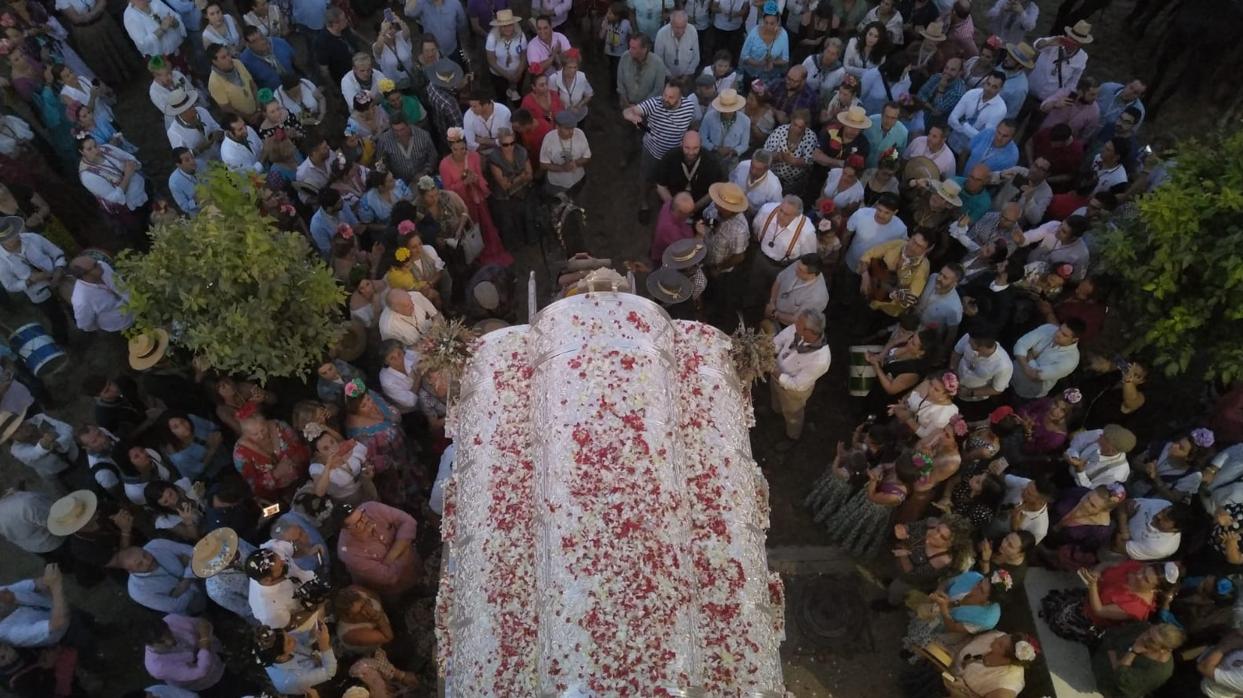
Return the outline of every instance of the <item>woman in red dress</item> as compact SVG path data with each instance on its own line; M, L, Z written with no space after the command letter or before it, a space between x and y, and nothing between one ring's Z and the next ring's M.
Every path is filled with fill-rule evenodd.
M286 501L297 485L306 479L309 465L309 452L302 438L286 422L264 418L256 402L250 402L235 412L243 433L236 443L233 456L235 466L250 487L256 499L272 502Z
M550 89L548 75L531 70L532 89L521 101L521 107L527 110L537 122L543 122L550 128L555 127L555 116L564 109L558 93Z
M440 161L439 172L444 188L457 194L465 203L471 219L480 226L484 244L478 262L483 265L510 266L513 262L513 258L504 247L490 213L488 203L490 189L482 170L481 159L478 153L469 151L461 128L448 128L447 137L451 153Z

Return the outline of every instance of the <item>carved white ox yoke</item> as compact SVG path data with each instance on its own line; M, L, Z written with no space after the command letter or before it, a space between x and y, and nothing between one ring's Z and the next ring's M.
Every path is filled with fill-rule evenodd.
M728 356L730 338L705 324L672 321L652 302L627 293L595 293L563 299L540 311L533 325L509 328L483 336L466 371L449 427L458 446L453 475L446 487L442 529L446 558L436 613L440 669L448 696L578 697L583 696L783 696L779 646L785 635L781 578L767 570L765 540L769 514L767 486L749 451L750 405Z

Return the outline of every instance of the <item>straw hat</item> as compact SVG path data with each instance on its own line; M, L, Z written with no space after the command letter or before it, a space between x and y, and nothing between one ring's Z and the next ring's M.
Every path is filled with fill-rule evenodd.
M25 223L23 218L19 216L4 216L0 218L0 244L18 236L25 230Z
M943 181L939 181L933 184L933 191L942 198L954 206L962 206L962 201L959 195L961 191L961 186L956 182L948 179Z
M130 367L137 371L144 371L156 365L165 355L168 347L170 337L168 332L162 328L157 328L153 331L140 333L131 338L128 343L129 361Z
M239 547L239 536L232 528L224 527L213 530L201 538L194 546L192 557L192 569L195 575L201 578L208 578L220 573L234 560L238 553Z
M367 333L365 328L358 320L352 320L342 323L344 333L334 346L330 352L334 357L349 362L355 361L365 352L367 345Z
M861 130L866 130L870 128L873 123L862 106L852 106L848 110L838 113L836 118L842 125L855 128Z
M77 490L54 502L50 508L47 520L47 527L50 533L57 536L68 536L78 531L90 521L95 514L98 504L97 496L91 490Z
M942 23L939 20L930 22L924 29L919 30L920 35L927 39L937 43L945 41L948 38L944 32Z
M494 318L488 318L477 322L472 326L472 330L479 336L510 326L506 321Z
M9 411L0 412L0 444L7 442L18 428L25 420L29 406L25 406L17 414Z
M683 302L690 298L692 294L692 283L690 279L673 269L663 266L648 275L646 282L647 289L651 297L664 305L671 305Z
M719 95L712 101L711 107L719 113L731 113L739 111L745 107L746 100L733 88L728 88L721 91Z
M496 12L495 18L490 22L490 26L494 27L507 26L521 23L521 18L516 17L511 9L501 9Z
M684 269L692 267L702 262L706 255L706 246L700 238L685 238L674 242L667 247L662 256L662 266L672 269Z
M169 109L174 116L180 115L194 107L197 101L197 90L187 92L184 88L178 87L169 92L168 99Z
M1085 20L1081 20L1075 23L1073 27L1064 27L1064 31L1065 35L1073 40L1077 43L1083 45L1091 44L1094 40L1091 33L1092 29L1092 25Z
M1014 44L1007 43L1005 47L1006 51L1014 60L1027 69L1033 69L1037 57L1037 53L1031 45L1025 42Z
M731 182L718 182L710 185L709 190L709 196L718 208L729 212L740 213L745 212L749 206L749 202L740 186Z
M908 160L902 171L902 182L908 182L913 179L920 179L939 180L942 176L939 166L930 158L921 156L912 158Z

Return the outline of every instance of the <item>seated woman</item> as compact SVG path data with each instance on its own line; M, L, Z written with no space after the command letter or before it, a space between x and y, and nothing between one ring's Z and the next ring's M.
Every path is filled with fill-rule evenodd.
M1153 624L1137 622L1111 628L1104 633L1092 657L1092 668L1098 691L1107 698L1129 698L1152 695L1172 677L1174 669L1173 651L1185 643L1187 635L1179 626L1167 623Z
M1134 470L1140 475L1130 484L1130 492L1137 497L1159 497L1174 502L1189 503L1199 491L1203 478L1203 470L1214 454L1215 435L1211 430L1202 427L1183 431L1164 444L1156 443L1141 457L1139 467Z
M1134 621L1146 621L1160 606L1168 607L1180 576L1180 566L1171 562L1153 564L1128 560L1111 565L1102 565L1093 569L1081 568L1078 573L1086 588L1052 590L1042 599L1040 615L1059 637L1095 646L1107 629Z
M890 584L887 591L887 599L879 600L872 605L879 610L890 610L899 606L911 590L931 592L944 571L961 562L971 551L970 526L963 520L951 514L938 518L931 518L911 524L897 524L892 528L895 540L892 552L898 575Z
M1110 544L1113 523L1111 512L1125 500L1125 490L1119 485L1088 488L1076 487L1067 489L1050 508L1050 526L1048 536L1040 543L1039 554L1046 564L1057 569L1072 570L1098 562L1097 551Z
M968 636L993 629L1000 619L1001 609L998 603L990 601L991 585L988 577L980 572L968 571L947 579L939 584L936 591L927 596L927 601L918 608L902 642L909 651L922 647L935 638L947 645L957 644Z
M355 440L343 440L338 432L321 424L312 422L304 426L303 432L313 452L309 469L316 495L330 497L335 503L355 506L376 497L375 488L371 481L371 467L366 463L367 447Z
M359 585L351 585L335 593L334 602L335 615L337 620L335 636L344 654L351 655L369 655L393 640L394 634L390 621L383 608L380 598L372 591Z
M992 631L981 634L959 650L945 680L946 686L953 696L963 694L962 688L969 692L964 694L990 698L1018 698L1025 686L1025 668L1035 661L1038 653L1036 640L1023 634L1009 634L999 631Z
M223 435L217 425L210 421L197 416L178 412L168 412L161 418L159 424L165 427L163 450L171 464L176 467L181 476L193 482L213 479L228 466L228 454L222 447Z
M1082 394L1074 387L1060 393L1048 396L1020 406L1014 416L1021 428L1003 444L1006 457L1016 472L1043 478L1048 476L1048 466L1061 463L1061 455L1069 441L1069 423L1077 406L1082 401Z
M155 529L166 533L175 539L190 543L196 543L201 536L202 530L201 524L204 514L201 497L193 487L183 489L181 485L167 481L154 481L147 484L144 489L144 497L146 505L153 515ZM186 480L180 480L182 485L188 484Z
M256 403L249 403L236 412L243 433L235 445L233 454L234 466L250 487L256 498L270 502L286 500L291 496L296 485L305 478L309 460L309 453L300 437L289 424L279 420L268 420L262 413Z

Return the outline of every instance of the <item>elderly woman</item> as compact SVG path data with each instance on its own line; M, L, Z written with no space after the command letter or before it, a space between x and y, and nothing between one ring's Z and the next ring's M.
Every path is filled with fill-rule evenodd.
M355 506L376 497L375 488L371 481L372 470L367 461L367 446L354 440L345 440L333 429L312 421L303 427L303 432L312 451L309 473L314 484L314 493L319 497L328 496L336 503Z
M756 80L767 83L780 78L784 74L790 63L789 38L787 31L781 25L780 17L781 11L776 0L767 0L761 10L762 19L750 30L741 50L739 63L742 74L747 81Z
M581 124L588 114L588 106L594 94L594 90L588 81L587 75L580 70L581 55L577 49L572 49L564 54L562 69L549 76L549 87L557 94L564 109L571 112Z
M830 170L822 192L820 201L829 200L833 202L835 212L847 219L862 202L864 197L864 189L860 177L864 170L865 161L862 155L855 154L848 157L842 167Z
M415 519L404 511L375 501L367 502L352 510L343 520L338 543L338 555L355 583L374 591L383 597L393 599L413 587L422 576L422 563L414 545L417 528Z
M1179 566L1172 562L1152 564L1131 560L1110 565L1101 565L1093 569L1080 568L1078 574L1086 588L1070 590L1052 590L1042 599L1040 615L1059 637L1095 646L1108 628L1130 622L1147 620L1159 607L1169 605L1181 573Z
M241 436L235 444L233 458L235 467L250 487L256 498L268 501L279 501L291 495L297 484L305 477L309 461L309 453L300 437L289 424L279 420L269 420L262 414L257 403L251 402L236 411L236 415L241 428Z
M1178 626L1168 623L1151 624L1136 622L1110 628L1102 636L1092 658L1092 668L1098 690L1107 698L1131 698L1152 695L1171 678L1174 670L1173 651L1183 645L1187 638L1186 632Z
M989 698L1018 698L1025 686L1025 668L1035 660L1038 654L1037 645L1033 638L1020 634L1009 634L999 631L990 631L977 636L958 651L953 663L942 676L951 695L965 695Z
M335 593L333 604L336 620L335 634L344 654L368 656L393 640L395 635L389 619L383 608L380 598L375 592L358 585L351 585Z
M159 424L166 429L163 441L162 448L169 461L182 476L192 481L214 479L228 464L228 453L220 447L224 440L220 428L210 421L197 416L178 412L170 412L162 417Z
M478 152L473 152L468 149L463 131L455 126L447 131L450 153L440 161L439 173L445 189L456 193L465 205L471 219L480 226L483 240L483 249L479 257L480 263L507 266L513 264L513 258L506 250L494 225L487 203L491 190L482 170L482 161Z
M968 635L973 635L993 629L1001 618L1000 604L990 600L992 585L988 576L976 571L967 571L942 581L917 611L902 642L908 650L922 647L938 636L946 644L956 644Z
M810 113L805 109L797 109L792 112L789 124L778 126L773 130L764 143L764 149L774 154L771 170L779 179L785 192L801 193L812 165L812 157L819 145L816 135L810 127Z
M1086 564L1096 564L1098 550L1109 545L1113 523L1111 513L1125 498L1125 491L1118 485L1097 487L1090 490L1082 487L1069 488L1050 508L1050 529L1039 550L1042 558L1051 566L1065 570L1074 570Z
M492 209L503 240L510 245L530 244L536 240L531 219L532 183L534 179L531 155L519 142L519 137L511 129L502 127L497 132L498 147L487 154L488 173L493 184L491 202Z
M345 389L346 404L345 416L346 436L366 445L368 450L367 462L371 464L377 476L377 487L386 501L400 502L404 501L408 490L413 484L415 462L401 424L401 414L379 395L367 389L361 380L353 380Z

